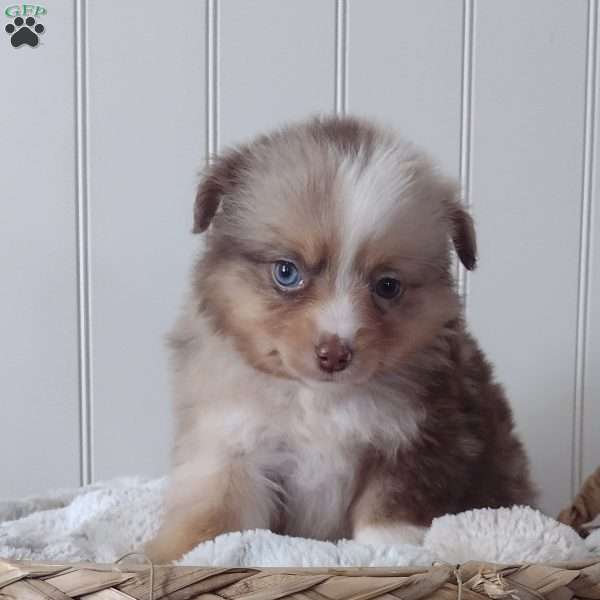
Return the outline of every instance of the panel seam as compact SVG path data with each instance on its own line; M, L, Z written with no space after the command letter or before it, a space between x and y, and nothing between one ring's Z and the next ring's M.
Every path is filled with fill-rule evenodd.
M90 291L90 247L89 224L88 118L87 19L87 0L75 0L75 134L76 202L77 272L78 351L79 419L80 484L85 485L93 482L93 401L91 385L91 333L90 316L91 312Z
M573 417L572 469L571 486L572 497L576 494L582 484L583 476L583 460L586 364L588 351L588 343L587 328L589 320L590 268L590 252L592 237L591 223L594 182L594 161L595 123L597 108L597 98L596 94L598 51L597 35L598 17L598 0L588 0L584 118L583 151L579 259L577 303L577 315L575 357L575 371Z
M463 204L467 210L471 211L472 207L471 192L471 161L472 139L472 104L473 82L473 49L474 27L474 0L463 0L463 26L461 84L461 118L459 164L459 178ZM462 264L457 259L457 282L458 292L462 300L465 312L468 307L468 273Z
M335 83L334 94L334 111L337 116L344 116L347 112L347 85L348 41L348 0L335 0L335 60L334 79Z
M206 133L206 163L210 164L218 152L219 144L219 67L218 61L219 57L219 0L206 0Z

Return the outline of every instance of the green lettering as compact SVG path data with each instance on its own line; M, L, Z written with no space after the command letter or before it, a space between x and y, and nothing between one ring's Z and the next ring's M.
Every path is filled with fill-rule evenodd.
M14 17L19 16L20 12L19 11L19 6L17 5L13 5L8 7L5 9L5 15L8 17Z

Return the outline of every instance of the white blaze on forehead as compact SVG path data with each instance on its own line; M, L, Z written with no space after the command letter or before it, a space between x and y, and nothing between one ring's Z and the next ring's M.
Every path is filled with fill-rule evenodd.
M335 266L336 274L332 298L321 307L318 322L321 332L336 334L342 338L351 341L360 327L360 316L356 307L357 293L366 282L356 270L356 257L365 240L379 238L391 228L398 234L398 239L407 238L414 243L422 239L426 248L438 248L432 241L438 239L445 240L435 230L436 201L431 191L431 167L427 158L417 153L411 145L387 140L383 140L368 156L365 150L343 159L339 172L339 188L336 200L339 204L339 227L340 249Z
M340 171L340 190L338 195L340 222L340 255L337 267L337 275L342 287L349 285L355 275L353 271L357 254L364 242L370 239L382 240L385 234L392 231L394 235L386 240L397 240L407 254L428 258L444 251L447 235L441 199L445 189L443 182L426 156L418 153L411 145L400 142L390 142L377 147L369 157L360 153L343 161Z
M320 308L318 315L318 324L320 333L327 333L337 335L342 339L351 342L353 339L359 326L358 318L351 294L345 290L336 290L336 294Z
M342 266L348 267L347 261L351 261L362 242L372 236L383 233L389 226L399 208L404 204L409 204L412 199L409 188L413 181L415 156L410 152L410 147L395 144L378 147L366 161L361 155L347 159L342 167L342 191L340 199L342 206Z
M388 145L377 148L367 160L361 153L344 161L341 168L340 211L340 252L336 266L335 288L332 297L320 309L318 323L321 332L334 334L351 342L360 326L360 319L355 304L355 295L360 283L354 270L355 257L363 241L374 234L383 231L397 208L399 198L410 183L411 176L406 164L409 158L408 149L397 145ZM405 169L401 167L405 158Z

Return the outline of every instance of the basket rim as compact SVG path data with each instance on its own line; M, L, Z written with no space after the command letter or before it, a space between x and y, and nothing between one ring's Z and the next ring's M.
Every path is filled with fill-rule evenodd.
M206 600L278 600L285 597L294 600L437 600L569 600L574 599L600 600L600 555L586 560L548 563L518 563L506 565L471 560L456 566L440 562L427 566L401 567L331 567L315 568L289 567L219 567L151 565L140 563L45 562L21 560L0 560L0 596L68 600L75 598L134 600L156 600L160 598L177 600L199 598Z

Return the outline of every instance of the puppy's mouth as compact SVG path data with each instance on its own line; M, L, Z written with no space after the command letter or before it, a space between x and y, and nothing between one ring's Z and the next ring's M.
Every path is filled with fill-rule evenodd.
M345 386L350 385L358 385L365 384L370 378L366 376L356 376L349 373L334 373L330 374L324 374L316 377L304 378L302 380L304 384L309 386L314 385L320 385L322 384L326 386L343 385Z
M320 368L311 355L291 352L284 347L275 346L263 354L263 359L253 364L258 369L276 376L297 381L308 387L341 385L345 386L366 384L373 377L373 371L355 355L352 362L346 368L328 371Z
M321 386L350 385L359 385L367 383L371 378L372 375L368 369L361 368L359 364L354 364L343 370L329 372L321 370L317 367L312 367L304 365L286 364L285 358L282 363L288 371L291 377L309 387Z

